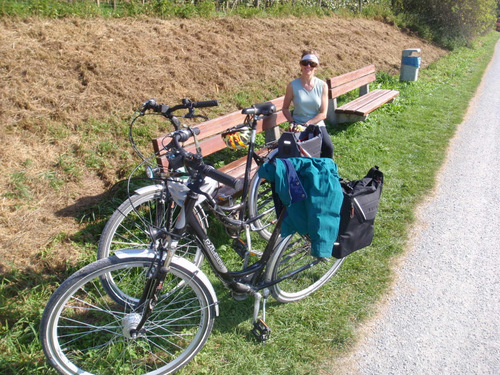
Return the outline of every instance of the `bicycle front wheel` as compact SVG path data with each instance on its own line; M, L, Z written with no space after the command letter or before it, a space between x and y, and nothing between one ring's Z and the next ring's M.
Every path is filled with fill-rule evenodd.
M295 234L286 237L279 240L271 257L268 264L265 275L266 281L270 282L282 279L281 281L270 288L271 293L276 300L283 303L293 302L302 299L317 290L327 282L339 269L345 258L340 259L330 258L318 258L311 255L311 246L310 241L306 237Z
M90 264L68 278L56 291L50 299L44 311L41 322L40 333L43 349L50 363L62 374L168 374L177 370L191 360L204 345L212 329L216 312L215 301L206 280L190 269L191 264L184 260L174 259L164 284L162 293L143 328L135 335L131 332L141 320L144 305L138 306L152 261L152 257L140 256L120 258L113 256ZM101 278L107 274L112 274L115 281L120 283L120 287L128 297L119 303L107 294L101 283Z
M98 246L97 258L102 259L112 255L116 250L131 249L141 249L150 247L151 239L147 231L146 222L158 228L164 227L171 230L180 211L180 207L168 195L167 187L157 185L147 190L134 194L131 198L124 201L112 215L106 224L101 235ZM176 251L176 255L184 257L199 266L204 258L194 236L188 229L185 236L180 240ZM206 230L203 211L198 205L193 212L205 231Z

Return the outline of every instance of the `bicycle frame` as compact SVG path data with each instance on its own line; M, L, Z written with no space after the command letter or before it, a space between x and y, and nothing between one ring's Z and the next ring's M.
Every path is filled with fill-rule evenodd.
M244 221L244 216L250 181L250 175L252 160L258 156L255 153L255 143L257 131L257 122L260 118L256 115L254 115L251 124L251 137L249 145L249 149L247 155L246 166L245 170L243 187L242 198L239 220ZM247 119L244 121L248 121L250 115L247 115Z
M199 239L202 252L209 262L216 275L221 279L226 287L233 292L239 294L250 294L254 295L260 290L265 289L297 274L313 266L322 260L318 259L271 282L262 282L261 276L265 268L274 249L272 245L276 242L277 237L280 236L281 224L285 216L285 209L283 209L279 217L271 238L267 243L265 250L259 260L249 266L245 265L243 269L239 271L230 271L218 254L214 245L194 215L194 209L199 197L197 192L204 183L204 179L202 175L198 178L195 178L193 183L189 185L190 191L188 192L178 219L172 234L172 239L181 238L185 231L187 226L191 227ZM175 251L176 240L170 240L171 248L167 250L173 255Z
M172 238L180 238L184 233L188 224L192 229L201 243L199 244L202 252L209 262L214 271L228 289L239 294L255 294L255 292L273 284L255 286L263 272L273 250L272 245L275 241L269 241L261 258L253 264L240 271L234 272L230 271L218 254L214 245L194 215L194 208L199 195L195 192L197 187L192 185L192 190L188 193L178 220L172 234ZM168 249L175 254L175 242L172 240L172 249ZM278 229L274 231L273 236L279 236L279 229L277 225ZM199 179L193 185L200 184ZM245 283L242 282L244 278Z

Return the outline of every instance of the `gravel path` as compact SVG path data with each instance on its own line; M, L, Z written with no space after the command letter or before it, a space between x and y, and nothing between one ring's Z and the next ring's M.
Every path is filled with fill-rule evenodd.
M378 316L364 327L366 335L351 355L335 370L334 374L413 374L465 374L500 375L500 218L500 47L497 43L496 51L466 118L452 141L447 161L441 170L435 193L421 208L412 246L398 268L396 281L391 294L383 305Z

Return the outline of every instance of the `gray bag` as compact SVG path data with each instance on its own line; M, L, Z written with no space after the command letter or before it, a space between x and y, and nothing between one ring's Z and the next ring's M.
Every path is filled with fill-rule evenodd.
M311 157L320 157L322 142L322 133L317 125L309 125L303 132L286 132L282 134L278 141L278 151L277 158L302 157L306 156Z

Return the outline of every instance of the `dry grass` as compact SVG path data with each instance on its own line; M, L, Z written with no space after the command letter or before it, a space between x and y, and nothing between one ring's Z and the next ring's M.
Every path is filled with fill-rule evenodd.
M253 19L225 18L210 20L106 19L19 20L0 19L0 142L0 161L3 171L0 180L0 272L11 267L37 266L41 261L62 262L77 255L76 247L72 246L71 238L82 226L74 219L79 210L99 200L102 193L118 178L119 163L109 159L109 165L101 170L83 169L79 177L67 178L59 189L50 188L50 176L60 174L59 157L66 155L88 157L82 150L90 146L85 143L106 140L106 134L90 137L86 125L94 121L109 121L113 118L128 118L138 104L152 96L166 103L176 103L185 96L195 100L225 99L218 111L222 114L237 110L237 99L228 100L232 94L258 90L266 100L283 94L285 83L298 73L297 58L303 48L312 48L320 52L322 64L320 75L324 77L347 72L368 64L375 64L379 70L397 74L400 65L401 51L406 48L422 48L423 67L443 55L445 51L401 32L394 27L374 21L359 19L347 20L334 17L330 18L280 19ZM23 196L22 186L29 187Z

